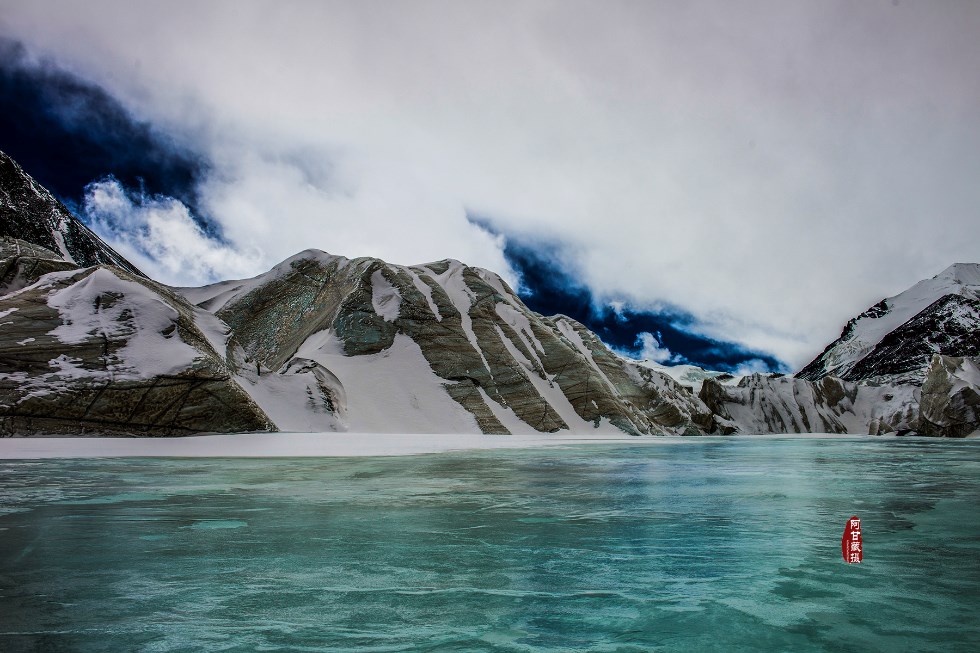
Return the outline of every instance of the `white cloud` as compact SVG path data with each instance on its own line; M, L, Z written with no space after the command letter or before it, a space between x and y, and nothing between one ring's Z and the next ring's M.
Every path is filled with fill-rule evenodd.
M746 376L758 373L763 374L770 372L769 366L763 361L759 359L751 359L740 364L732 373L734 376Z
M469 223L460 199L441 195L436 184L417 172L408 158L388 171L359 163L353 155L331 159L328 153L320 153L331 162L330 171L319 178L310 178L307 164L244 148L235 148L220 152L216 159L224 175L210 177L200 188L203 205L220 223L227 238L238 245L264 250L278 261L310 247L348 256L374 256L399 264L422 263L451 257L499 272L514 287L517 279L502 256L501 239Z
M819 352L850 316L957 261L978 260L980 191L980 88L973 63L980 58L980 4L967 2L838 3L806 2L410 2L385 5L351 2L207 2L175 10L165 3L71 2L4 2L0 30L111 90L136 114L202 150L213 166L200 195L229 242L201 271L233 275L244 252L272 262L311 246L347 256L375 255L401 264L450 257L508 273L496 240L466 222L466 210L492 218L503 230L562 239L581 256L573 263L597 297L622 297L635 307L672 305L694 314L712 337L771 352L797 367Z
M640 350L636 357L641 360L647 360L658 363L676 363L680 362L679 357L675 355L668 349L662 346L658 339L659 334L655 335L648 332L642 332L637 335L636 345Z
M93 228L103 235L109 244L153 279L175 286L193 285L225 278L240 278L252 276L270 267L259 250L242 251L204 233L195 222L185 205L173 198L132 196L114 178L91 183L86 189L82 208Z

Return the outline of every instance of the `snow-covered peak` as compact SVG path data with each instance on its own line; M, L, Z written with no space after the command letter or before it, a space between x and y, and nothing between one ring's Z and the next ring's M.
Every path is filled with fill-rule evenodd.
M444 269L442 268L449 269L458 270L466 267L464 263L456 259L446 258L437 261L433 261L428 263L420 264L413 267L422 267Z
M103 357L105 372L110 378L147 378L174 373L191 366L201 353L182 340L177 333L179 314L160 294L141 284L121 277L109 267L97 267L84 278L69 286L50 292L47 298L47 305L58 310L63 323L48 334L64 344L75 345L100 337L106 341L126 343L111 353L107 350ZM62 374L79 374L91 376L92 372L80 369L63 355L58 363Z
M843 378L889 334L947 295L957 295L974 300L980 299L980 265L969 263L956 263L935 276L921 281L902 293L883 300L849 322L839 339L800 372L799 377L814 379L829 375Z
M980 264L972 263L954 263L934 278L937 279L944 279L956 284L972 289L975 293L980 292Z
M909 289L876 305L857 318L852 329L852 336L849 341L871 347L878 343L885 335L903 324L943 296L953 294L960 295L975 299L980 298L980 264L961 264L953 265L934 277L919 282Z
M330 254L318 249L311 248L302 251L286 259L272 267L269 271L248 279L235 282L238 283L257 282L261 284L283 276L292 272L298 263L311 262L323 267L336 263L341 268L350 262L346 257ZM222 283L233 283L231 282L218 282Z

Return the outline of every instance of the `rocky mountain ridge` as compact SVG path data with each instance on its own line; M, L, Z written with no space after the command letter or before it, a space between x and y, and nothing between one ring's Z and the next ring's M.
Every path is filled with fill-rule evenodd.
M798 373L796 377L813 381L829 376L857 382L922 385L935 355L980 357L980 264L957 263L930 279L924 280L898 295L883 300L847 323L840 337Z
M980 377L974 359L944 355L976 345L976 299L971 267L956 266L938 283L916 286L915 301L884 301L880 309L855 319L841 348L828 347L822 369L834 366L846 375L872 374L873 380L844 380L822 373L814 379L759 375L737 378L694 368L668 369L618 356L581 324L563 315L543 316L531 311L497 274L450 259L406 267L371 258L348 259L316 250L303 251L253 279L226 281L199 288L171 288L147 279L98 240L73 240L64 235L87 233L70 213L62 213L27 174L3 175L0 197L33 199L6 203L0 252L0 434L22 436L43 434L160 436L213 432L262 431L440 433L623 432L636 435L828 432L833 433L878 433L913 430L932 435L964 436L978 429ZM908 372L911 383L888 383L881 380ZM917 384L919 360L927 354L931 359ZM915 363L896 373L894 358ZM83 263L86 248L95 248L95 262Z
M472 431L503 433L603 430L638 434L699 433L710 426L710 414L696 398L672 380L645 374L611 352L582 325L563 315L549 318L532 313L497 274L450 260L404 267L369 258L351 260L308 249L254 279L179 290L202 310L211 310L233 333L228 342L240 369L255 367L258 386L264 369L275 375L302 368L304 374L320 373L323 403L344 414L349 429L371 431L409 428L440 432Z
M139 276L145 276L132 264L109 246L79 220L58 200L24 171L13 159L0 150L0 237L14 238L34 244L56 253L58 257L81 266L102 265L113 265Z
M62 434L67 435L185 435L211 431L248 431L274 429L274 424L234 381L223 359L194 324L194 308L162 285L115 266L78 267L48 250L6 237L0 243L0 267L19 269L13 284L3 288L0 306L0 435Z

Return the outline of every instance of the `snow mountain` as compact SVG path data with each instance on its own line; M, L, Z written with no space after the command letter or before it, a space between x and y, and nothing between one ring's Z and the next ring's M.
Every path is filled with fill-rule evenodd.
M546 432L676 435L813 432L874 434L898 431L960 437L980 430L980 372L975 359L978 265L958 265L859 316L810 368L814 378L756 374L740 378L686 366L671 368L618 356L583 325L564 315L544 316L531 311L497 274L450 259L408 266L306 250L251 279L225 281L198 288L172 288L146 278L87 229L7 158L0 181L3 208L0 244L0 435L163 436L254 431L524 434Z
M285 396L306 396L310 405L326 409L317 428L368 432L450 432L519 433L564 431L645 434L702 433L711 427L711 415L699 400L671 379L650 373L610 352L586 327L566 316L543 317L531 311L497 274L449 259L415 266L392 265L374 258L350 259L308 249L253 279L223 282L204 287L178 289L188 300L226 324L230 334L226 342L228 362L239 371L244 389L285 429L311 428L309 411L280 411Z
M849 381L883 384L923 385L934 355L980 357L980 264L960 263L951 266L933 278L922 281L900 294L883 300L847 323L840 337L798 373L797 378L815 381L831 375Z
M168 288L115 265L80 267L51 251L18 239L0 239L0 269L18 271L3 278L10 283L0 286L0 435L60 434L65 435L190 435L195 433L268 430L276 426L238 385L225 363L223 353L216 352L194 322L196 309Z

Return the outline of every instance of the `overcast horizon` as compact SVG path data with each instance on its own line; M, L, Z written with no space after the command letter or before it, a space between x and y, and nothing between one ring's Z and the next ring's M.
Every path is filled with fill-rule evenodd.
M621 352L669 363L692 362L732 370L794 371L814 357L862 310L958 262L980 262L980 80L980 3L897 0L858 2L224 2L161 4L0 0L0 147L51 189L108 242L152 277L177 286L252 276L306 248L409 264L452 258L500 272L536 310L561 310L585 322Z

